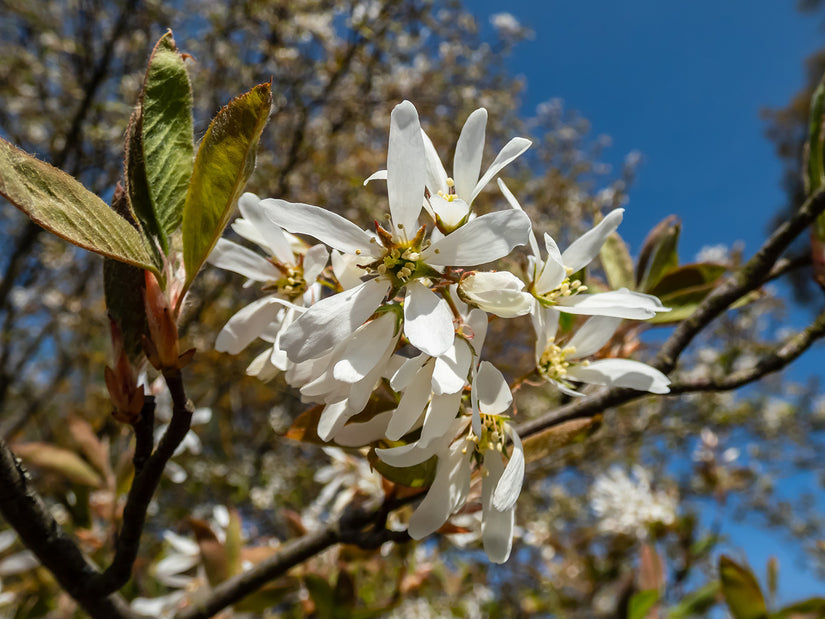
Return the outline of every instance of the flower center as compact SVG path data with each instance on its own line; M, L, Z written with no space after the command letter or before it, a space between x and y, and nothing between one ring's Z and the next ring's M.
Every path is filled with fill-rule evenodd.
M560 381L565 378L570 362L566 360L566 357L575 353L576 348L573 346L561 347L550 340L539 361L538 368L540 374L548 379Z
M302 265L286 265L275 263L275 266L281 271L283 275L280 279L269 282L264 286L263 290L274 290L288 299L293 300L303 295L307 288L307 283L304 278Z
M543 301L545 305L556 305L560 299L573 296L585 291L589 288L579 280L571 280L567 276L561 284L552 290L540 295L539 298Z
M446 180L446 184L449 190L446 193L442 190L438 190L437 195L449 202L453 202L457 197L455 190L455 183L453 179L448 177Z
M389 275L397 279L401 282L406 282L411 277L417 266L417 262L420 258L420 254L411 248L395 247L389 250L377 265L376 270L381 275Z

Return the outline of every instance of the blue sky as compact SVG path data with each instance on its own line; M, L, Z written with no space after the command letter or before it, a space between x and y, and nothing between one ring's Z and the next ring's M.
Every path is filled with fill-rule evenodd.
M765 125L759 113L768 107L783 107L804 84L804 59L825 42L819 19L796 12L793 0L698 0L675 2L648 0L510 0L505 4L488 0L477 0L466 3L488 30L492 13L507 11L535 31L534 39L519 44L509 68L527 79L522 111L530 116L539 102L558 97L590 121L594 135L609 134L614 144L605 154L606 161L618 166L629 151L638 150L644 157L620 231L635 254L650 227L673 212L682 217L681 261L691 261L701 246L743 241L746 256L751 256L765 237L771 217L783 203L780 164L764 134ZM780 601L789 601L822 592L822 585L799 565L800 554L788 553L781 535L735 524L727 532L731 538L729 549L743 549L762 580L766 558L773 553L781 558ZM822 359L822 348L803 359L802 371L820 373L812 358Z

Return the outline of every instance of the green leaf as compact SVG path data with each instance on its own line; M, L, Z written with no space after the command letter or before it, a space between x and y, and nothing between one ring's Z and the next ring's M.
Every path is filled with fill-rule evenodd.
M607 239L600 249L600 258L610 287L614 289L625 288L633 289L636 285L633 270L633 262L626 244L618 233L614 232Z
M141 125L141 138L147 183L152 206L161 231L166 235L171 235L180 225L189 182L192 175L194 154L192 116L192 91L183 56L177 49L171 30L160 38L151 55L145 77L141 103L143 117Z
M139 222L143 234L148 240L150 246L158 244L163 253L168 252L168 240L160 225L153 207L150 195L143 155L142 133L143 117L139 104L137 109L132 113L127 130L124 159L126 191L129 199L130 211Z
M414 466L402 468L390 466L379 459L373 448L368 452L368 459L372 467L378 471L382 476L391 482L412 488L424 488L430 486L435 478L438 456L433 456L424 462Z
M823 140L825 136L823 132L823 122L825 118L825 75L812 94L810 105L808 133L808 141L806 145L804 161L806 188L806 194L811 195L825 185L825 159L823 155Z
M238 97L222 109L212 122L199 147L194 166L194 170L185 201L182 224L184 261L186 270L186 289L189 286L225 228L237 200L254 168L258 141L269 115L271 102L271 84L265 83Z
M825 615L825 598L817 597L794 603L775 612L770 615L770 619L822 619Z
M327 581L321 577L314 574L306 574L304 577L304 583L310 596L316 607L315 611L316 615L319 619L331 619L336 617L335 606L335 595L334 591Z
M225 551L227 566L227 576L230 577L241 573L242 569L242 562L241 551L243 546L242 535L242 524L239 512L234 508L229 508L229 521L225 533L224 551Z
M15 444L12 449L17 456L26 464L57 475L72 483L93 488L103 487L103 481L101 477L90 465L74 452L51 444L38 442Z
M159 272L141 236L126 219L116 213L98 197L69 175L54 167L31 156L0 138L0 194L25 213L38 225L77 246L153 272Z
M769 615L764 598L756 578L750 570L737 564L727 556L721 555L719 563L719 568L722 592L729 609L734 619L764 619Z
M677 216L671 215L656 225L646 238L640 253L637 271L638 290L646 292L654 288L665 274L677 267L678 263L677 248L681 225Z
M719 581L712 581L699 589L690 593L684 597L682 601L675 606L670 608L667 614L668 619L684 619L705 616L710 609L716 605L720 587Z
M659 600L659 593L656 589L651 589L635 593L630 599L628 603L627 619L644 619Z
M712 289L721 277L727 270L726 266L713 263L697 263L680 266L674 269L662 277L655 287L649 293L662 298L668 295L674 295L686 290L713 284Z

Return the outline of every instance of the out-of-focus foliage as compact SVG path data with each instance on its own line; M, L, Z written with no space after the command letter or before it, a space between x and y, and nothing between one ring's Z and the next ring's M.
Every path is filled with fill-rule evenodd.
M553 99L525 119L519 115L520 82L506 71L504 60L527 30L500 20L492 39L483 40L477 20L456 2L434 0L174 2L82 0L37 3L0 0L0 136L67 171L108 201L120 176L125 133L153 42L173 26L178 48L189 54L197 141L216 112L239 92L271 79L274 103L248 188L258 194L325 206L357 221L380 212L379 193L362 187L363 179L384 166L389 111L401 99L412 99L442 157L468 114L481 105L489 109L488 157L513 135L531 136L535 144L522 164L543 172L537 177L514 165L506 174L538 228L553 234L585 230L594 217L624 203L638 156L628 155L627 168L613 173L597 160L608 139L588 137L589 124ZM825 409L815 384L801 385L775 377L743 396L707 393L624 406L591 423L556 428L527 445L528 483L519 503L517 544L508 565L488 566L469 525L479 514L468 508L446 532L420 545L386 545L374 552L345 547L318 556L245 601L237 610L275 609L281 616L409 616L415 612L463 616L554 613L574 617L699 613L723 600L715 552L725 541L718 523L745 518L793 541L812 563L822 560L822 524L814 493L787 490L782 480L801 470L818 490L825 479L821 459ZM251 358L212 352L215 334L231 314L253 298L254 290L235 288L222 270L208 269L195 280L183 323L186 344L199 350L187 373L189 394L198 407L192 427L158 494L134 577L123 594L153 615L180 604L196 584L214 584L273 553L281 542L316 526L352 502L381 493L381 480L361 455L294 442L282 437L303 408L278 378L267 385L243 375ZM112 420L101 374L109 356L99 260L44 234L4 201L0 210L0 433L17 448L60 522L78 536L84 551L106 563L131 471L129 432ZM739 264L738 253L712 248L694 260L676 253L677 226L663 221L635 262L618 238L594 275L662 295L696 281L682 313L709 292L719 275ZM776 340L783 304L768 291L714 324L671 378L719 377L748 366ZM0 534L0 603L19 617L71 613L72 603L9 533ZM528 348L524 322L493 322L487 351L511 377L522 375ZM561 401L545 388L522 383L517 399L519 419L538 415ZM614 345L643 353L656 336L623 328ZM782 156L796 156L804 137L778 140ZM171 407L158 383L158 418L168 418ZM798 117L775 115L776 127Z

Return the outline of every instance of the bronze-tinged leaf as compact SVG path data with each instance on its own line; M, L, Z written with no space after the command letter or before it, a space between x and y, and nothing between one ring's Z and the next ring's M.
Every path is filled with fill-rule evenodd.
M768 615L767 607L760 587L753 573L748 569L736 563L727 556L721 555L719 562L719 569L722 592L730 612L734 619L766 619Z
M289 439L316 444L327 444L318 437L317 432L318 422L325 406L317 405L300 413L291 425L284 436Z
M113 478L114 473L111 466L109 449L108 444L101 441L90 424L85 419L71 412L67 417L66 421L68 429L74 441L89 461L105 479Z
M268 119L272 99L271 84L265 83L236 98L221 110L213 120L198 149L192 176L185 199L182 223L183 249L187 288L212 250L227 224L236 202L254 168L259 138Z
M391 482L412 488L420 488L429 487L434 480L438 461L438 456L433 456L424 462L414 466L402 468L390 466L379 459L372 448L368 454L368 459L372 467L376 470L384 477Z
M679 219L676 215L671 215L662 221L653 228L646 238L641 249L636 272L637 290L647 292L655 287L662 277L678 266L678 242L681 226Z
M683 265L674 269L662 277L655 287L650 290L651 294L661 297L678 293L684 290L718 284L728 268L724 265L706 262Z
M116 213L97 196L68 174L26 153L0 137L0 194L25 213L38 225L77 246L158 274L158 269L154 263L151 254L139 232L125 219Z
M600 250L600 259L610 287L614 289L626 288L633 289L635 284L633 261L626 244L617 232L613 232L606 240Z
M536 461L551 454L567 445L580 442L585 440L601 427L602 415L597 415L591 418L577 419L567 421L542 431L523 440L524 453L526 462Z
M643 543L640 549L640 557L638 579L638 585L641 590L654 590L659 593L664 586L665 581L664 576L664 565L662 559L651 544L647 543Z
M93 488L100 488L104 485L101 477L90 465L74 452L51 444L39 442L29 442L12 445L12 451L27 465L63 478L72 483Z
M229 574L229 567L225 547L219 540L209 525L205 521L189 517L187 522L195 535L200 551L201 558L210 586L215 586L228 578Z

